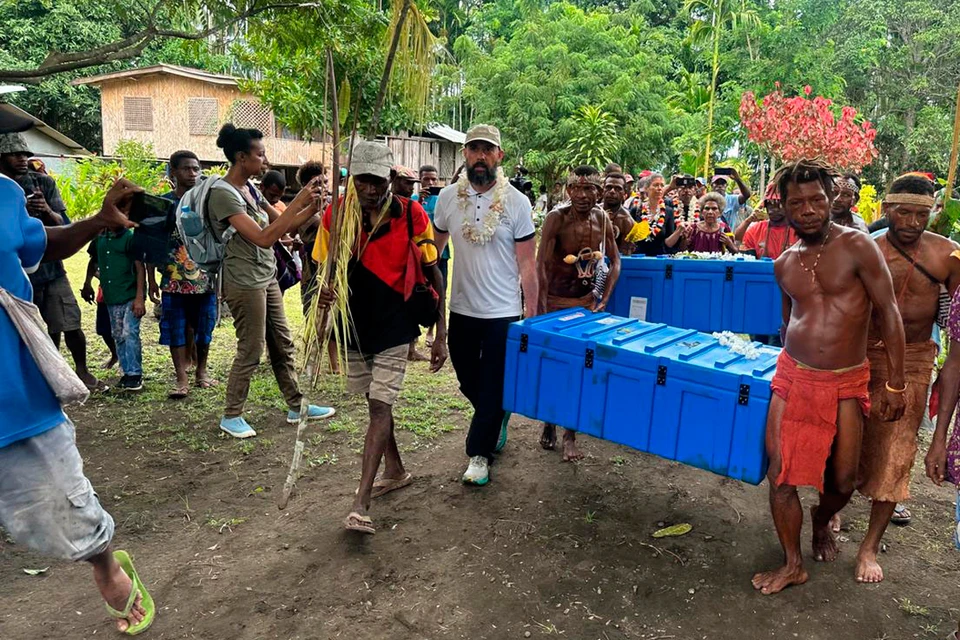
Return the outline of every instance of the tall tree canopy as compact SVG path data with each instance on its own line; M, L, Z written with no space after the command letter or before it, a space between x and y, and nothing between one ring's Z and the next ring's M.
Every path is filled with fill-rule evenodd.
M764 164L764 154L739 126L739 102L745 90L764 96L779 82L785 96L797 95L809 84L814 93L854 108L876 126L879 159L863 170L868 180L880 184L911 168L946 173L955 93L960 77L960 3L929 0L535 0L416 0L419 29L426 24L436 37L429 45L436 57L428 114L414 112L399 78L389 85L378 132L417 128L432 120L464 129L481 119L501 126L510 156L521 159L543 179L552 179L575 159L611 157L633 170L650 167L693 170L704 167L707 133L711 133L711 162L735 153L754 168ZM40 83L11 99L93 149L98 148L99 116L96 91L68 85L75 76L164 61L235 73L292 129L309 136L325 123L323 51L332 46L343 95L341 115L349 131L356 111L362 133L370 123L385 63L391 16L404 0L241 0L152 0L133 4L119 0L0 0L0 80ZM720 20L720 31L707 21L713 9L737 18Z

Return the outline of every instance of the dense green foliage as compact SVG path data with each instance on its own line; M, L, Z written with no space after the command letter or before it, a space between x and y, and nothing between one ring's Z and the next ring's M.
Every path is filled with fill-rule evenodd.
M789 96L809 84L815 93L854 107L877 126L880 159L865 170L867 180L880 185L904 170L921 169L946 174L956 89L960 79L960 3L921 0L636 0L415 0L443 47L433 78L432 119L463 129L473 122L487 121L501 126L510 163L521 159L542 179L552 179L574 161L613 159L632 171L646 167L693 170L704 165L705 138L710 131L712 162L737 154L757 172L765 159L739 128L738 103L745 90L764 96L779 82ZM295 132L316 136L329 119L324 110L325 49L334 49L338 78L351 88L340 117L348 134L358 112L361 133L372 113L388 47L389 1L323 0L308 6L262 13L224 36L196 41L157 39L138 58L51 76L12 100L93 149L98 148L99 112L96 90L68 85L75 76L164 61L236 73L257 79L249 85ZM38 66L49 53L93 48L139 30L148 18L140 7L114 0L0 0L0 68ZM214 17L229 15L229 5L219 0L161 3L166 21L194 27ZM381 120L380 131L418 128L417 119L405 110L395 82ZM714 8L722 13L719 31L711 17ZM713 96L713 127L707 125Z

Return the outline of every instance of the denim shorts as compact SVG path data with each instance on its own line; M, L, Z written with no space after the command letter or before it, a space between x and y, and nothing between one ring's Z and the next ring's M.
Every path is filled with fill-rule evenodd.
M90 482L83 474L83 463L76 446L74 424L68 418L59 425L36 436L19 441L0 449L0 524L16 542L48 556L76 561L85 560L106 550L114 534L114 520L102 507Z
M187 327L193 328L195 345L210 345L212 336L217 320L217 297L215 292L200 294L185 294L162 292L162 311L160 323L160 345L183 348L187 343Z

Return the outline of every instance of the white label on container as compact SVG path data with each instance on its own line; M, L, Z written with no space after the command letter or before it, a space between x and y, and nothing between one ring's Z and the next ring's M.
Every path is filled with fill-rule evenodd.
M597 323L604 325L609 325L618 323L621 319L614 317L609 317L598 320Z
M631 297L630 301L629 318L638 319L642 321L646 321L648 299L643 297Z
M559 321L564 322L583 317L586 315L582 312L577 312L560 318Z

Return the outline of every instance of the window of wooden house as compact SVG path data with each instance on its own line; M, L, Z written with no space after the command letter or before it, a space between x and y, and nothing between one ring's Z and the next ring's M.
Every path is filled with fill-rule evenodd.
M199 136L212 136L217 134L218 124L218 101L214 98L188 98L188 107L189 134Z
M124 126L125 130L134 131L153 131L154 127L153 122L153 111L152 98L148 97L136 97L126 96L123 99L124 113Z
M233 103L232 110L232 121L235 126L239 128L252 128L257 129L262 132L265 136L274 136L274 117L270 109L257 102L242 100L237 100Z

